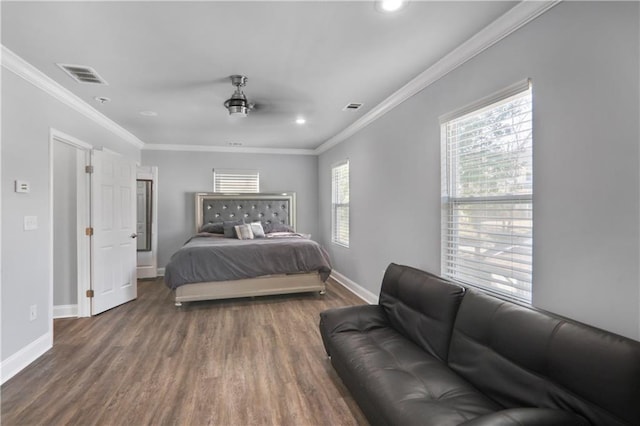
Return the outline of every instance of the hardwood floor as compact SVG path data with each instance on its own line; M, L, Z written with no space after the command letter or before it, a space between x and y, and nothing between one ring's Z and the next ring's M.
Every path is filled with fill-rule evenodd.
M327 295L307 294L189 303L177 309L173 304L172 295L160 279L138 282L138 299L92 318L54 320L54 348L1 387L1 425L165 425L366 425L366 420L333 369L323 347L318 328L319 312L330 307L365 303L329 279Z

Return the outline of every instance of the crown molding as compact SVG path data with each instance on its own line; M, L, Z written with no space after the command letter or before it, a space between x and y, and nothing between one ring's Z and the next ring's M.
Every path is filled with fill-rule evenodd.
M143 151L174 151L197 152L213 152L230 153L253 154L291 155L317 155L314 149L297 149L275 148L238 147L218 146L194 145L162 144L147 144L144 145Z
M140 149L144 147L144 143L131 133L117 124L94 108L83 100L30 64L2 44L1 61L2 66L55 98L121 138L135 147Z
M505 13L409 82L373 108L352 124L326 141L314 150L315 155L319 155L349 138L403 102L421 91L474 57L509 35L558 4L561 0L544 1L530 0L524 0Z

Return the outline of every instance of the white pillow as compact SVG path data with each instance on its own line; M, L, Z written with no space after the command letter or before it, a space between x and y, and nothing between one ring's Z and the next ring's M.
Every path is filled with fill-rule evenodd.
M250 239L254 239L254 235L252 229L252 227L248 224L244 224L240 225L236 225L235 228L236 233L238 239L243 240Z
M265 232L261 223L262 222L252 222L254 223L250 223L250 226L252 231L255 238L264 238L265 236Z

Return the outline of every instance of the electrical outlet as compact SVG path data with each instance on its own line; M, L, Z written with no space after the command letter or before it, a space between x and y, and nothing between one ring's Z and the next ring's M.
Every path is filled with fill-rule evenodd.
M29 182L20 180L16 180L15 183L15 192L18 193L29 193L30 191L30 186Z
M37 305L31 305L30 308L30 321L35 321L33 320L37 319Z

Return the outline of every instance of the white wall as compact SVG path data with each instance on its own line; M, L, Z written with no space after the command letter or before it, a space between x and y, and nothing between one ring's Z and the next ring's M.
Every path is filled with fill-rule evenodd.
M373 293L378 293L383 270L391 260L440 273L440 131L438 117L530 76L533 82L534 122L534 240L533 305L636 339L640 339L639 220L640 216L639 153L639 3L563 2L408 100L343 143L324 153L319 160L320 234L330 250L335 269ZM351 246L347 249L330 244L330 169L332 164L348 157L351 165ZM402 228L411 225L411 238Z
M11 369L20 365L23 360L37 354L51 344L52 328L52 229L49 222L52 211L50 196L50 168L49 135L51 127L97 147L103 146L139 161L139 149L54 98L3 67L2 78L2 153L1 157L2 185L2 227L1 346L2 374L3 380ZM28 194L15 194L13 184L16 179L30 181L32 191ZM37 216L39 227L33 231L23 231L23 218L28 215ZM33 321L28 320L30 305L38 305L38 318Z
M232 153L151 151L142 151L142 164L149 166L158 166L159 179L158 184L158 268L164 268L173 253L182 246L195 231L194 192L211 192L213 184L212 168L223 168L254 169L260 172L260 192L272 192L295 191L297 196L297 232L310 233L314 239L318 234L318 210L317 157L305 155L247 154Z

